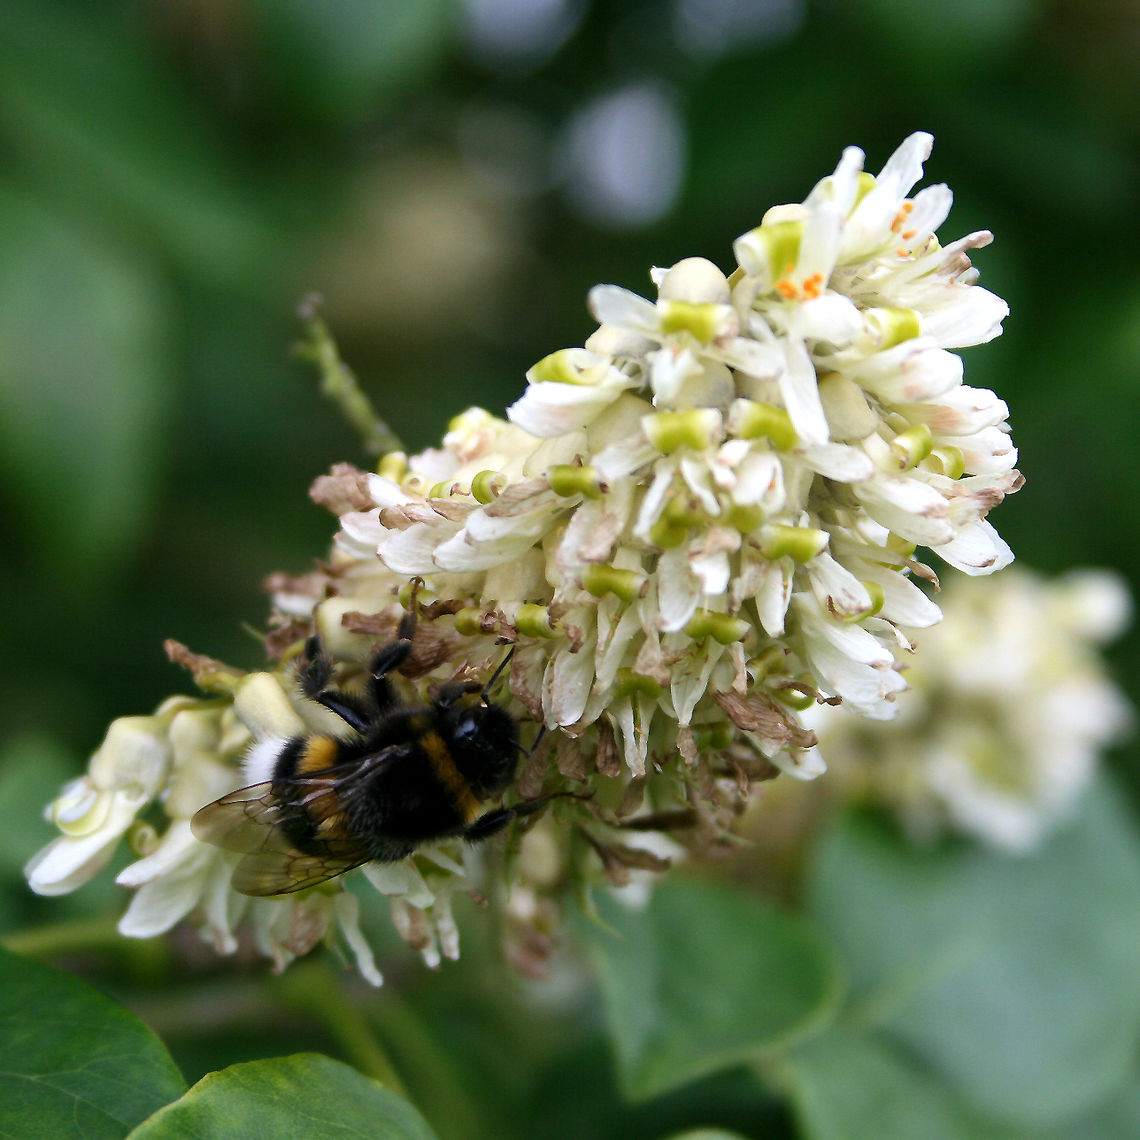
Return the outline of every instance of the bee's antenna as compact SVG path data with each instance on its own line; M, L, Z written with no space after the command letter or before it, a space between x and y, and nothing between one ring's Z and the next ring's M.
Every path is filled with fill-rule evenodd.
M482 689L481 700L484 705L489 705L488 694L504 670L511 661L514 653L514 647L512 646Z

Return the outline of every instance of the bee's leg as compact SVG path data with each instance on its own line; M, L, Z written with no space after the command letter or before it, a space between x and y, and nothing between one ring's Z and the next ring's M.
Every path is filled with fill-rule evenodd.
M382 711L392 708L399 700L385 677L400 666L411 655L417 621L416 598L422 579L412 578L411 593L407 609L398 626L395 639L377 650L369 666L371 692L377 708Z
M561 792L546 795L505 808L498 808L481 816L463 830L462 834L465 839L474 842L479 842L501 832L512 820L528 816L542 809L552 799L568 796L575 798L585 798L575 793Z
M481 691L482 687L478 682L447 682L439 686L435 693L434 703L441 708L445 709L451 706L462 697L472 693Z
M482 704L489 704L488 693L511 660L514 652L513 646L496 668L490 679L483 685L476 681L450 682L439 686L434 699L436 704L442 708L448 708L463 696L478 693L482 693Z
M363 733L367 731L370 719L366 710L360 703L349 696L327 688L332 676L332 661L324 651L319 634L315 634L306 641L305 650L306 663L299 668L297 676L301 689L308 698L328 709L343 720L357 732Z

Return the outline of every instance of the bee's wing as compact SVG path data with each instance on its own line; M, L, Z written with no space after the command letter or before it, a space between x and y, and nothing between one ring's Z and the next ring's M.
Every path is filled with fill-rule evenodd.
M322 841L320 854L303 854L289 841L281 824L299 813L322 815L311 811L314 801L332 794L340 804L363 788L365 778L408 751L405 745L395 745L364 759L284 780L268 781L238 789L201 808L191 819L191 831L200 840L243 855L231 878L234 889L243 894L263 896L294 892L327 880L367 862L370 855L356 839L340 836Z
M289 847L286 851L267 850L246 854L238 863L231 880L233 888L240 893L252 896L270 896L296 892L331 879L366 862L368 855L360 851L359 857L342 857L305 855Z
M198 839L231 851L246 853L292 850L291 846L278 828L289 807L274 798L272 782L265 782L236 790L197 811L191 821L191 830Z

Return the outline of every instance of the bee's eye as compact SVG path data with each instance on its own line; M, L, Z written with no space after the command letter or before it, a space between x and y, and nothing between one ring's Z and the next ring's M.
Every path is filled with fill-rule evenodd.
M480 733L480 718L478 709L469 709L462 711L454 724L453 731L456 741L467 741L472 739Z

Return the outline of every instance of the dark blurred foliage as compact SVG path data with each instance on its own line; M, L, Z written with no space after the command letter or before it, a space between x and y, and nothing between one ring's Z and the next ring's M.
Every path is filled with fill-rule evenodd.
M343 352L394 429L415 449L437 441L451 415L476 402L498 413L523 389L525 369L552 349L580 343L593 327L583 300L591 284L609 280L648 293L648 268L698 253L730 266L732 241L775 203L799 200L853 142L874 172L906 134L924 128L937 137L926 180L951 184L957 201L943 238L988 227L997 241L976 257L984 283L1011 303L1003 338L967 353L967 381L1006 398L1028 485L992 517L1022 561L1049 572L1091 563L1122 568L1136 590L1140 520L1134 473L1140 426L1140 253L1134 234L1140 198L1140 14L1131 0L972 0L936 5L904 0L569 0L541 3L337 0L3 1L4 49L0 57L0 586L5 604L4 803L29 813L83 763L112 716L145 711L191 682L163 658L164 637L252 669L263 654L249 628L265 620L260 581L271 570L303 571L326 550L335 522L306 499L309 482L338 460L365 462L355 439L292 355L298 301L316 290ZM8 875L50 832L27 821L1 841ZM1137 700L1140 656L1135 639L1115 651L1117 673ZM49 912L12 886L6 892L4 926Z
M415 448L437 440L451 414L476 401L498 413L522 389L524 369L549 350L581 342L591 328L583 296L599 280L648 291L647 268L699 253L729 265L731 241L775 202L799 199L856 142L874 170L907 132L928 128L938 140L927 178L952 185L958 200L945 234L990 227L998 240L978 257L985 284L1009 299L1013 312L1001 341L967 354L967 379L1007 398L1029 486L994 517L1023 560L1048 571L1080 563L1133 564L1131 448L1139 414L1130 395L1140 360L1140 282L1130 224L1138 201L1136 48L1140 25L1128 4L1041 4L1031 0L924 6L892 0L806 7L794 0L512 4L228 3L212 0L137 5L6 1L6 48L0 74L2 356L5 636L14 665L10 727L50 732L86 751L112 715L144 710L185 681L160 653L167 635L252 667L260 650L241 625L263 620L260 579L272 569L302 570L325 550L333 522L306 501L307 484L334 461L362 459L355 440L290 353L296 302L315 289L346 355L397 432Z

